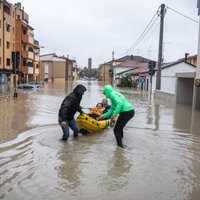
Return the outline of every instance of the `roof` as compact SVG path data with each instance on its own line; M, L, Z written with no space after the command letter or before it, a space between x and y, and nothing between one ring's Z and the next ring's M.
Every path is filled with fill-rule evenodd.
M3 1L3 5L9 7L10 9L10 3L8 1L4 0Z
M169 62L171 63L166 63L162 64L161 68L164 69L172 66L180 63L185 63L189 65L191 65L191 66L196 68L196 66L184 60L177 60L179 61Z
M133 60L139 62L147 62L150 60L148 59L140 56L128 55L126 56L125 56L115 60L117 62L123 62L129 60Z
M132 68L121 72L117 73L118 75L123 74L131 75L132 74L137 74L143 72L148 72L148 63L143 63L135 62L130 63L132 64ZM124 62L123 64L125 64Z
M57 59L57 60L61 59L59 60L67 60L72 62L76 62L76 60L67 58L68 57L62 56L57 56L56 53L51 53L49 54L45 54L40 56L40 60L45 61L52 61Z
M141 67L148 66L148 62L140 62L133 60L129 60L125 61L115 66L116 67L133 67L133 68L137 67Z
M140 73L147 73L149 69L148 70L148 66L144 66L142 67L137 67L133 69L129 70L126 71L128 72L121 72L121 74L132 75L138 75Z
M124 62L131 61L139 63L147 63L152 60L139 56L129 55L127 55L118 59L115 59L114 61L115 63L119 63L117 66L122 63ZM109 61L99 65L99 69L104 65L110 65L112 64L112 60L110 61Z

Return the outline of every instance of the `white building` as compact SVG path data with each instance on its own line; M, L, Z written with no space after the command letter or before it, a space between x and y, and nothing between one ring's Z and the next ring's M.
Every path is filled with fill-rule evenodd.
M153 77L152 86L152 90L154 94L155 92L155 97L174 103L178 103L191 104L192 106L193 97L194 77L195 79L196 66L187 62L183 60L182 60L162 65L161 76L161 88L160 90L156 90L156 73Z

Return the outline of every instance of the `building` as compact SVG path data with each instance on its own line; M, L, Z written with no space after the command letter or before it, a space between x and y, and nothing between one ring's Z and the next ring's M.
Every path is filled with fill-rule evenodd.
M77 77L76 74L77 70L75 69L77 68L76 61L64 56L58 56L54 53L50 53L52 54L41 55L40 58L40 78L42 81L45 80L50 80L54 81L56 80L71 81Z
M100 65L98 69L99 70L100 80L101 81L107 82L111 82L112 80L112 75L113 77L112 72L112 63L111 61Z
M184 104L192 105L193 103L193 91L195 74L196 70L196 66L192 64L186 60L180 59L180 60L173 62L163 64L161 68L162 69L161 78L161 86L160 90L156 90L156 73L154 77L153 75L152 87L152 91L155 95L156 98L162 100L167 101L171 103Z
M1 0L0 3L0 77L6 77L6 80L13 82L15 74L13 70L13 62L16 54L19 62L16 68L16 80L20 82L37 81L39 80L39 54L40 50L38 41L34 39L34 32L33 34L34 29L29 25L29 16L24 10L20 2L13 5L14 4L9 3L5 0ZM18 54L13 53L17 52Z
M197 63L197 67L195 80L194 95L193 108L197 110L200 110L200 20L199 23L199 29L198 44ZM200 15L200 0L197 0L198 15Z
M128 71L135 70L135 68L142 67L147 67L148 65L149 59L139 56L128 55L121 58L105 63L99 66L99 70L102 82L103 81L111 81L115 84L117 84L121 75L128 73Z

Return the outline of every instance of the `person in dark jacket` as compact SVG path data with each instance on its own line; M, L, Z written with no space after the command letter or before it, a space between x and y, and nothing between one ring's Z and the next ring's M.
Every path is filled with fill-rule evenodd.
M78 85L77 85L71 93L67 95L63 101L59 110L59 119L58 121L63 131L63 135L62 140L67 140L69 136L69 127L73 130L74 134L74 136L78 136L79 130L75 118L74 120L74 116L77 111L82 114L83 112L81 108L80 103L84 94L84 93L86 90L85 86L84 86L80 84Z

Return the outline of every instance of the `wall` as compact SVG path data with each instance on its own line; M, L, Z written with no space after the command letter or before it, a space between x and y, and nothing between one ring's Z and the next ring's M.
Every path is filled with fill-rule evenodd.
M196 70L196 68L184 62L182 62L180 63L175 65L162 69L161 74L161 88L160 90L164 92L169 93L175 94L176 77L176 73L182 73L195 72ZM152 86L152 91L155 92L156 86L156 73L153 77Z
M193 90L194 82L194 78L179 78L177 79L176 96L176 103L181 104L185 104L192 105L193 101Z

